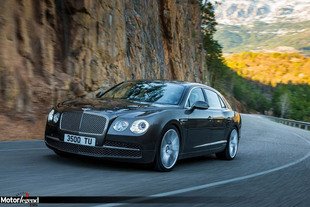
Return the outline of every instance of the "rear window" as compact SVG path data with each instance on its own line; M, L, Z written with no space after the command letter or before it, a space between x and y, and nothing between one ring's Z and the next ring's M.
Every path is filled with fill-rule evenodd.
M222 107L221 103L217 94L217 93L214 92L210 90L206 89L204 89L205 92L207 97L207 101L209 105L210 108L221 109Z

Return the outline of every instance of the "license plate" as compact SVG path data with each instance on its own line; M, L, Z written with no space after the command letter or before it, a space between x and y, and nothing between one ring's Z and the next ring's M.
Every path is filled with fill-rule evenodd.
M64 137L64 142L72 143L82 145L91 146L95 146L96 140L95 138L80 136L68 134L65 134Z

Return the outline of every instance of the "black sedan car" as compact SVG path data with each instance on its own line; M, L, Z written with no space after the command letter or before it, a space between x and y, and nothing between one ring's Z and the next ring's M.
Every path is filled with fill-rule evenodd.
M220 93L214 89L203 84L173 81L158 81L141 80L123 82L111 88L105 92L100 92L92 99L81 98L62 102L52 109L48 115L45 134L45 144L59 155L73 155L71 154L143 163L153 163L156 170L163 171L170 171L179 159L215 153L220 159L232 160L236 155L240 138L241 120L240 114L232 110L230 105Z

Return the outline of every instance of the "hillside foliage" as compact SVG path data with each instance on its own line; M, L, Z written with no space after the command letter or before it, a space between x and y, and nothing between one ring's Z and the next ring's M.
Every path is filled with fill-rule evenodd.
M257 21L252 25L217 25L218 30L213 37L224 47L224 53L239 53L243 51L258 50L276 50L280 47L287 46L304 54L310 55L310 43L309 39L310 35L310 21L296 22L286 22L268 23Z
M202 12L202 28L204 36L204 42L203 46L207 54L206 59L209 75L210 85L224 94L229 100L235 108L242 112L255 112L287 118L306 121L310 121L310 66L309 58L296 53L263 53L245 52L233 55L223 58L221 45L213 38L216 31L216 22L214 16L214 6L210 3L201 4Z
M305 84L301 85L282 84L275 86L273 93L272 101L272 105L274 110L274 115L281 117L288 118L310 122L310 86Z
M262 83L268 85L276 86L278 84L310 84L310 57L306 57L298 53L265 53L245 52L234 54L225 57L226 62L228 67L237 72L239 76Z

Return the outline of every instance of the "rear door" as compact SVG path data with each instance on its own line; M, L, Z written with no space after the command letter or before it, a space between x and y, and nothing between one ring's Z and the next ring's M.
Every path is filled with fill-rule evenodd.
M224 113L225 109L226 108L224 103L220 98L218 94L215 91L205 88L203 90L205 93L209 106L208 113L209 111L211 118L212 116L212 126L210 126L210 130L212 135L212 142L214 145L214 147L216 147L216 143L223 144L220 142L224 142L226 139L226 134L227 120L226 113Z

